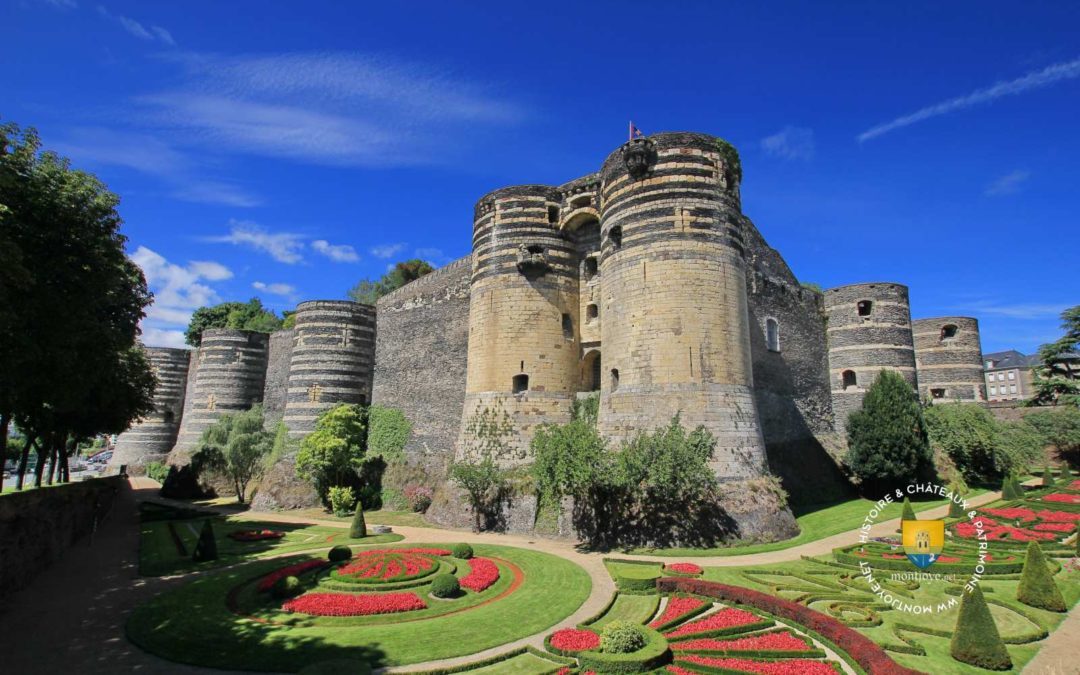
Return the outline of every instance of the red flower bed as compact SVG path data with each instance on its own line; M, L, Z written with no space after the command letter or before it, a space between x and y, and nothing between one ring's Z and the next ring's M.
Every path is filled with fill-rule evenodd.
M326 565L326 561L320 560L309 560L284 567L274 571L262 577L257 586L258 592L265 592L270 590L278 580L290 576L299 576L305 573L322 567Z
M1080 480L1074 480L1068 487L1068 489L1073 490L1080 490Z
M699 566L693 563L685 563L666 564L663 569L679 574L694 575L699 575L703 573L703 569Z
M572 652L596 649L600 644L600 638L598 634L590 630L576 629L562 629L552 634L549 639L549 644L559 650Z
M762 621L761 617L747 611L733 608L724 608L703 619L689 623L671 632L665 633L666 637L673 638L685 635L690 635L739 626L753 624Z
M917 671L906 668L893 661L883 649L867 637L836 619L791 601L747 588L699 580L670 578L658 580L657 584L661 592L673 592L680 591L747 605L796 622L822 636L843 650L870 675L922 675Z
M960 562L960 558L951 556L941 555L935 559L935 562L949 563L953 563Z
M491 560L484 558L474 558L467 560L470 567L470 573L461 579L460 585L464 588L477 592L481 592L485 590L495 583L499 578L499 571L497 565Z
M1043 510L1036 513L1039 519L1044 522L1076 522L1080 521L1080 514L1068 512L1058 511Z
M684 660L691 663L718 668L769 675L837 675L837 672L829 662L804 659L793 659L769 662L734 658L721 658L696 655L687 655Z
M906 559L907 555L901 554L881 553L881 557L885 559L894 559L899 560Z
M702 600L697 598L687 597L670 597L663 614L649 625L652 629L668 624L709 604Z
M1030 509L1018 507L1009 507L1007 508L990 508L982 509L979 514L985 513L1002 518L1013 520L1019 520L1026 522L1036 519L1036 513Z
M813 648L799 637L787 632L779 632L726 640L711 639L699 639L672 643L671 648L675 651L751 651L765 650L770 651L791 651L796 652L809 651Z
M285 536L285 532L268 530L243 530L230 532L227 536L237 541L246 542L276 539L280 539Z
M309 593L285 602L282 606L282 610L320 616L357 616L396 613L425 609L427 606L421 598L414 593L362 594L334 593Z
M1060 493L1054 493L1046 495L1042 499L1043 501L1064 503L1073 504L1080 504L1080 495Z
M1070 523L1040 523L1032 528L1037 531L1062 532L1068 533L1073 531L1076 526Z
M389 581L414 577L436 566L436 561L428 555L410 552L380 551L381 550L358 552L351 562L338 570L337 576L352 576L362 579L374 581Z
M1007 539L1024 542L1036 540L1055 540L1056 538L1053 534L1046 532L1039 532L1032 530L1002 525L987 525L984 520L982 530L988 541L1001 541ZM979 538L979 529L972 522L960 522L955 527L955 532L958 537L965 538Z

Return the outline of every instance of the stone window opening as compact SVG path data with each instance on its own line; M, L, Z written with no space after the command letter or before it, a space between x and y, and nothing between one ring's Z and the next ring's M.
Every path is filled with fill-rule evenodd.
M766 321L766 329L765 329L767 349L773 352L780 352L779 324L777 320L773 318L768 318Z
M867 317L871 316L873 309L873 301L867 300L862 300L857 303L857 312L860 317Z
M610 370L611 382L611 391L617 391L619 384L619 370L614 368Z
M175 415L173 411L169 410L164 411L163 419L164 423L169 424L173 423L175 419Z
M559 219L559 208L556 206L549 206L547 209L547 216L549 224L554 224L558 223Z
M562 313L562 329L565 340L573 340L574 336L574 332L573 321L571 315L567 313Z
M846 370L841 373L842 381L842 386L845 390L857 387L857 378L856 373L852 370Z
M931 388L930 391L931 398L936 399L943 399L945 396L945 388Z
M598 262L596 256L590 256L585 258L584 265L585 276L587 280L590 280L596 276L598 272Z
M525 374L514 375L512 382L512 389L514 394L522 393L527 391L529 387L529 376Z
M592 360L589 372L590 376L589 389L591 391L600 391L602 378L602 362L600 353L596 352Z
M587 207L591 205L592 201L591 196L585 195L580 197L576 198L571 201L571 207L575 209Z
M958 333L958 326L951 324L947 324L942 327L940 339L945 340L952 339L956 337Z
M586 309L586 318L588 322L594 321L598 318L599 310L597 304L593 303L588 305Z
M618 225L609 228L608 237L615 249L621 248L623 241L623 234L622 227Z

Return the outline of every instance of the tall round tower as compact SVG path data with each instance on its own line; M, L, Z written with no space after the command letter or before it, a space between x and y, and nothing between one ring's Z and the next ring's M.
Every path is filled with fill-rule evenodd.
M525 460L534 427L545 422L568 422L571 403L580 385L578 330L578 262L575 247L559 232L561 194L557 188L537 185L508 187L491 193L479 200L474 213L473 247L474 263L471 284L467 378L462 430L458 446L458 456L475 455L486 432L478 435L477 423L496 424L509 451L497 460L507 465Z
M851 412L860 408L865 394L880 370L898 371L915 389L916 372L908 289L905 285L890 283L862 283L827 289L824 294L824 305L827 317L827 330L830 376L835 423L838 430L844 430Z
M602 303L600 310L603 356L599 425L603 435L617 441L667 424L676 413L687 428L704 425L718 440L711 466L720 478L754 477L766 471L764 445L753 394L743 241L739 196L740 168L729 145L711 136L691 133L665 133L629 142L607 158L601 171L601 257Z
M265 333L231 329L208 329L203 332L195 375L195 381L190 400L186 401L177 442L169 456L169 464L188 464L203 431L225 414L245 411L262 400L268 353L269 335Z
M144 418L136 422L127 430L117 437L113 455L109 463L110 468L126 465L130 473L141 474L148 463L164 461L176 441L183 412L190 351L186 349L168 348L145 348L145 352L156 381L153 401L154 411Z
M981 344L977 319L969 317L939 317L913 320L914 345L918 377L918 388L921 399L931 402L986 402L986 398Z
M294 345L290 359L287 396L283 420L292 435L303 435L313 430L316 419L321 412L339 403L366 404L370 401L374 358L375 330L375 307L349 301L310 301L297 305Z

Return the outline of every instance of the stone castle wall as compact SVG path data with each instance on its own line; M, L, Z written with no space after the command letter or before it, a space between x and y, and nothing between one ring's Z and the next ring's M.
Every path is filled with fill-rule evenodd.
M164 462L177 439L184 409L190 359L190 350L171 348L146 348L146 352L156 383L153 400L154 411L134 424L117 438L112 458L109 464L110 469L128 466L133 474L141 474L147 465L154 462Z
M914 345L918 375L918 388L921 399L932 403L949 402L987 402L978 320L970 317L938 317L915 320L913 324Z
M295 337L295 331L291 329L283 329L270 334L266 374L263 395L264 419L264 428L273 431L284 416L287 394L290 363Z

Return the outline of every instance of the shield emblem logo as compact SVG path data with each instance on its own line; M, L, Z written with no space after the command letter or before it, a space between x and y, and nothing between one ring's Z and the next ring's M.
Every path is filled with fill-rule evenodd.
M944 520L902 520L902 542L904 550L909 560L918 568L925 569L934 563L943 550L945 539Z

